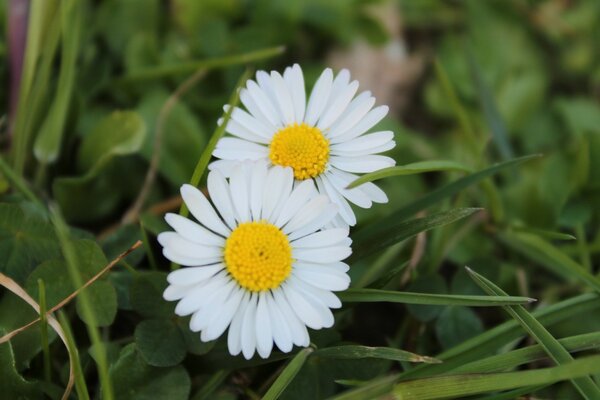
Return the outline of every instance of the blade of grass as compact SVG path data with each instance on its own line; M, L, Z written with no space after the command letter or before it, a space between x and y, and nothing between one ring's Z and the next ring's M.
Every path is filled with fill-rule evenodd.
M453 295L441 294L416 293L370 289L349 289L336 295L344 302L388 302L408 304L455 306L466 306L479 307L509 305L522 304L528 304L537 300L525 297L514 296L510 297L500 296Z
M379 232L373 233L369 238L355 239L353 253L349 260L350 263L354 262L385 248L414 236L421 232L427 231L456 221L463 218L467 217L475 212L482 210L478 208L459 208L436 213L426 217L406 221L391 228L379 230Z
M58 318L65 335L67 348L73 359L72 364L73 371L75 378L75 387L79 400L89 400L90 398L85 380L85 379L79 356L79 352L76 345L70 326L68 319L61 310L58 314Z
M531 155L518 158L491 166L480 171L457 180L447 185L433 191L419 199L403 207L375 222L367 225L356 232L353 239L357 243L368 238L376 232L393 228L403 223L406 218L410 217L419 211L427 208L446 198L454 195L466 188L498 172L535 158L540 157L540 155Z
M552 240L563 240L567 241L574 240L578 240L575 236L568 234L560 232L553 231L540 229L524 226L511 226L510 229L516 232L530 233Z
M411 260L408 260L389 270L387 273L371 283L369 283L367 287L371 289L382 289L409 266ZM360 288L361 286L357 285L356 287Z
M549 368L517 372L489 374L454 375L420 379L399 383L393 390L394 398L399 399L423 400L430 399L459 398L477 394L530 386L550 384L569 379L577 379L598 371L600 363L600 356L592 356L573 361L567 364Z
M29 200L36 204L43 210L44 206L34 193L29 189L28 185L25 181L20 175L16 174L4 160L0 154L0 171L5 178Z
M548 358L547 354L541 345L534 345L492 356L466 364L452 370L453 373L476 373L499 372L504 371L532 362ZM558 339L558 341L565 349L571 353L580 351L600 348L600 332L595 332Z
M41 344L43 355L43 362L44 380L47 382L51 382L51 371L49 343L48 336L47 309L45 285L42 279L38 279L38 286L40 314L40 330Z
M210 399L215 390L225 381L230 372L226 370L217 370L208 380L196 393L191 400L206 400Z
M301 369L309 355L313 352L313 349L309 347L302 350L297 353L286 366L263 397L262 400L275 400L279 397Z
M339 346L319 349L314 352L314 356L325 358L344 359L356 359L373 358L390 360L395 361L400 361L430 363L440 363L441 361L431 357L423 356L403 350L387 347L372 347L356 345L345 345L343 346Z
M526 233L518 233L508 234L502 233L498 235L500 240L511 248L568 280L575 278L586 284L591 288L600 293L600 278L592 274L582 266L551 244L534 234Z
M506 306L504 308L542 347L551 358L559 365L567 364L572 362L573 358L570 354L550 333L545 327L522 306ZM596 385L592 379L589 377L582 377L572 380L573 384L586 399L600 399L600 390ZM466 269L471 278L485 291L490 295L503 296L508 296L504 291L481 275L467 267Z
M200 69L209 70L234 65L244 64L263 60L274 57L281 54L285 51L285 47L280 46L234 55L222 57L163 66L138 70L131 74L117 80L113 83L119 85L140 81L161 79L161 78L188 74Z
M370 173L363 175L349 184L347 190L361 185L365 183L370 182L389 177L409 175L431 172L446 171L453 171L472 172L471 169L457 162L445 160L433 160L427 161L417 162L405 165L386 168Z
M61 47L61 62L56 93L44 122L34 144L34 154L41 163L40 168L44 168L42 165L55 162L58 157L62 140L66 118L75 80L75 68L79 45L81 21L81 1L75 0L61 0L60 5Z
M91 301L88 296L88 292L84 290L79 293L79 297L82 313L87 321L91 322L85 324L87 329L90 340L96 351L97 368L101 387L102 398L106 400L111 400L114 398L112 385L110 376L108 372L108 360L105 348L95 322L96 316L92 310ZM70 277L73 282L75 287L82 287L84 282L78 268L75 253L70 240L67 226L57 208L51 207L51 219L54 225L56 233L60 243L63 255L67 265Z

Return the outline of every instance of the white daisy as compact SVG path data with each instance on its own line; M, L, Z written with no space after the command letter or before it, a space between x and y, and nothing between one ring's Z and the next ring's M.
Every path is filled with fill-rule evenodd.
M268 160L271 164L293 168L295 180L312 179L316 182L319 192L328 196L339 208L339 215L346 224L354 226L357 221L348 201L362 208L368 208L374 203L384 203L388 200L384 192L370 182L350 190L346 189L347 185L358 177L353 173L367 173L395 165L395 161L391 158L377 154L394 148L393 131L382 131L365 134L387 114L388 106L373 107L376 99L367 90L355 97L358 87L358 81L350 82L349 70L342 70L335 78L331 69L326 69L318 79L307 102L302 71L297 64L286 69L283 76L273 70L270 75L263 71L257 72L256 81L250 80L240 94L241 100L247 110L235 108L225 130L235 137L222 137L212 155L220 159L210 165L210 170L219 170L228 177L233 167L241 160ZM335 225L342 225L339 216Z
M233 356L242 352L247 360L257 351L262 358L270 356L274 342L281 351L290 352L293 346L309 346L308 327L314 329L332 327L334 319L330 308L339 308L342 304L332 292L346 289L349 285L348 266L341 261L351 254L351 241L346 228L321 229L335 216L337 207L325 196L319 195L311 179L294 186L292 168L268 167L266 162L246 162L234 168L228 181L217 169L208 174L208 190L213 206L197 188L184 184L181 189L183 200L198 223L176 214L167 214L165 220L176 232L163 232L157 237L166 258L187 267L171 272L167 278L169 285L163 294L167 301L179 301L174 312L181 316L191 315L190 330L201 333L201 341L210 341L220 337L228 327L228 349Z

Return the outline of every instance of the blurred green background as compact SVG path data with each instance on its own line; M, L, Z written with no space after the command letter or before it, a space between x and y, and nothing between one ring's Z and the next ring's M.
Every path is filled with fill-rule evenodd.
M395 131L397 146L391 153L399 165L428 160L455 160L474 172L523 155L543 154L515 167L401 218L427 215L451 207L482 207L486 209L462 221L389 247L385 252L352 264L353 285L436 293L482 294L461 267L469 265L512 294L536 297L540 308L587 292L580 276L597 278L600 253L600 4L595 0L329 0L143 0L31 1L29 34L20 83L8 63L20 58L24 43L10 45L8 32L18 28L16 6L28 1L4 1L0 5L0 73L4 86L0 93L0 143L3 157L41 199L56 202L79 241L75 251L86 255L89 276L139 237L154 243L153 235L165 229L162 214L179 209L178 188L189 179L244 68L283 70L289 64L300 63L309 88L325 67L348 68L363 90L373 90L379 104L390 104L391 112L380 126ZM253 399L263 393L281 364L247 363L227 357L223 342L201 345L185 330L185 322L168 319L172 312L159 296L168 265L153 244L148 253L129 256L127 265L141 271L136 274L122 268L110 274L97 294L113 299L98 306L118 398L201 398L201 388L220 368L228 371L215 388L221 399L243 395ZM507 319L501 309L360 304L337 313L335 329L314 333L313 340L319 347L348 342L396 347L431 356L459 344ZM64 279L64 287L48 292L55 303L71 291L65 269L54 271L50 260L60 255L44 211L17 192L5 174L0 174L0 269L37 296L36 278ZM364 381L402 368L383 360L324 360L311 358L282 396L287 399L326 398L346 388L335 380ZM465 176L465 172L439 172L390 178L380 181L391 203L359 211L355 243L384 223L400 223L398 210ZM153 365L144 349L132 349L137 324L160 318L179 329L173 334L187 356L170 365ZM15 372L35 381L42 376L39 335L31 331L13 340ZM600 331L600 311L597 307L547 325L556 337ZM0 301L0 330L10 331L36 316L18 300L5 294ZM158 153L157 174L138 210L128 214L139 195L153 157ZM53 367L64 382L68 359L56 340ZM572 386L563 384L541 392L541 396L572 398L577 395ZM69 314L78 343L89 346L83 325L72 310ZM128 397L128 383L117 378L132 369L138 397ZM81 350L85 372L90 375L94 353ZM56 398L57 386L46 386L46 395ZM150 385L154 379L164 387L158 395ZM25 385L33 398L41 391ZM519 344L508 340L504 350ZM181 87L195 73L197 79ZM21 95L11 100L11 89ZM15 232L25 232L20 242Z

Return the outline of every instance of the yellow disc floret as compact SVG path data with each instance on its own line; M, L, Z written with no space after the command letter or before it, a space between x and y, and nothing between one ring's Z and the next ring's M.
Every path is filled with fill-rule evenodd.
M324 172L329 156L329 143L319 128L303 124L292 124L276 132L271 142L269 156L272 163L276 165L293 168L295 178L301 180L313 178Z
M291 273L292 259L292 250L287 236L277 227L265 221L243 223L234 229L226 241L224 251L224 258L227 269L240 286L255 292L277 288Z

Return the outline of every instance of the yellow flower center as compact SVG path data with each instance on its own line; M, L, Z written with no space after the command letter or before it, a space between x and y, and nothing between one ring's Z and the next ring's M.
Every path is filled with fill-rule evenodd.
M234 229L226 241L224 251L224 257L227 270L242 287L255 292L277 288L291 273L292 259L292 250L287 236L275 226L265 221L243 223Z
M319 128L303 124L292 124L276 132L270 145L270 151L269 156L272 163L276 165L293 168L295 178L301 180L313 178L324 172L329 156L329 143Z

